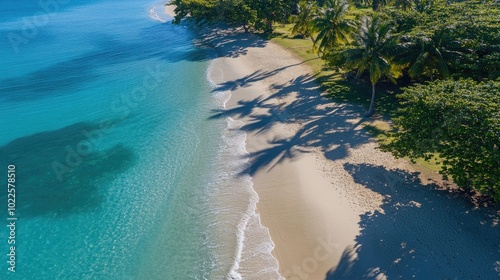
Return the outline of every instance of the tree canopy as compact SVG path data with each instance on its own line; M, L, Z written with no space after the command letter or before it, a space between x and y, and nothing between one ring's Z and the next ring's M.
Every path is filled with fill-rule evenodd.
M428 77L432 74L431 67L444 75L446 71L455 78L468 77L478 80L487 79L497 79L500 75L500 9L498 5L469 1L447 5L437 1L422 13L416 10L405 11L390 9L383 11L385 17L393 20L396 24L396 32L399 33L404 42L411 44L415 47L412 53L427 54L428 58L418 58L428 62L421 64L428 68L423 71L416 71ZM423 53L418 51L419 47L424 47ZM415 55L413 63L417 62L418 55ZM409 67L416 65L411 63Z
M500 201L500 82L476 82L469 79L456 81L450 80L439 80L426 85L415 85L404 89L404 93L399 96L403 101L404 107L400 110L401 116L394 120L397 131L392 142L383 147L399 157L422 158L429 160L438 154L443 163L441 173L446 176L451 176L458 185L465 188L472 188L489 195Z
M375 102L375 86L382 77L386 77L394 82L400 74L400 70L393 61L393 55L391 55L397 44L397 39L393 34L391 25L387 22L382 21L377 14L372 17L362 17L360 29L355 36L355 40L354 47L348 49L340 55L344 57L345 65L348 69L355 69L360 74L368 72L369 78L372 85L372 96L367 116L373 115Z
M317 51L332 69L346 73L356 73L356 79L367 80L372 84L371 100L367 115L373 115L375 103L375 85L384 80L389 80L395 83L403 79L403 94L397 96L401 102L395 122L396 132L384 149L399 157L422 158L428 160L435 157L442 161L442 175L451 176L460 187L477 190L500 200L500 4L475 1L432 0L313 0L271 0L172 0L172 4L176 5L176 23L187 16L199 22L225 22L232 25L241 26L246 30L271 31L274 22L293 21L292 33L310 37ZM362 9L352 9L351 3Z
M169 3L176 6L175 11L176 15L174 19L174 23L178 23L184 18L188 16L194 19L198 22L225 22L229 24L243 26L247 32L249 27L253 27L257 30L271 31L273 22L278 21L283 21L290 16L298 1L288 0L173 0Z
M350 33L354 28L354 23L350 20L346 19L346 14L348 7L347 1L339 0L326 0L324 6L320 8L317 15L312 22L313 30L317 31L317 34L313 44L318 47L318 51L325 53L337 47L337 45L346 43L349 41Z

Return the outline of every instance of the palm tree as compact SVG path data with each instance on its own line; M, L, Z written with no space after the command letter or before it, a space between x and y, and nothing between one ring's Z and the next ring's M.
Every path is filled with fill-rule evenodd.
M372 7L373 11L377 11L381 9L381 7L386 5L387 4L387 0L372 0Z
M428 72L432 82L434 69L443 77L445 78L449 76L449 70L445 60L439 47L429 38L425 37L420 37L420 51L414 62L410 68L408 72L412 78L417 78L425 72Z
M372 95L369 109L367 113L367 117L372 116L374 112L375 98L375 85L382 77L386 77L393 82L401 73L400 67L392 62L394 50L397 46L398 40L392 33L392 28L388 22L381 22L377 14L372 17L363 17L361 21L361 25L359 33L355 35L355 47L344 52L345 61L347 69L357 69L358 76L366 71L368 71L372 88Z
M414 5L415 5L414 9L418 12L422 13L427 11L431 9L436 3L438 1L434 0L414 0Z
M299 12L297 16L294 17L295 24L292 29L292 35L301 34L305 36L310 37L314 43L314 39L312 36L312 22L316 15L317 9L316 2L302 1L299 3L298 10Z
M348 7L348 3L343 0L326 0L323 8L318 11L318 16L313 21L314 30L318 32L318 33L314 42L315 47L317 46L319 52L325 53L331 50L338 45L348 42L350 33L354 26L353 22L345 18Z
M412 5L413 7L414 0L396 0L394 3L394 5L398 8L400 8L405 11L412 9Z
M434 73L436 73L443 78L449 77L449 71L445 57L453 57L462 55L462 53L445 48L447 44L445 39L446 35L441 31L434 31L431 35L419 33L412 37L407 43L403 44L405 49L401 55L401 61L405 61L410 67L408 73L413 79L418 78L424 74L430 75L431 81L434 79Z

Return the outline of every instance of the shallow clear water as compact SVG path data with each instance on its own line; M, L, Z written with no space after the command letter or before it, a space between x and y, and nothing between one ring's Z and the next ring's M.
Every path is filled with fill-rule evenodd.
M229 97L227 93L212 92L213 86L207 79L210 53L192 45L193 35L188 28L154 20L156 16L167 19L165 15L155 15L151 8L157 4L156 12L161 11L161 4L147 1L48 1L45 6L36 1L17 1L7 0L0 7L0 125L0 171L5 182L9 163L16 165L16 273L9 272L6 253L10 252L7 240L8 229L2 225L0 247L2 254L0 279L224 279L229 275L246 278L241 266L243 231L248 231L248 217L258 218L253 210L257 199L248 176L238 176L244 166L244 133L228 129L231 119L212 117ZM261 253L270 259L271 244L266 231L257 223L255 227L268 238L256 240L254 244L265 247ZM0 194L1 220L7 224L7 187L2 187ZM246 274L251 275L252 268L246 267ZM271 261L269 271L275 269Z

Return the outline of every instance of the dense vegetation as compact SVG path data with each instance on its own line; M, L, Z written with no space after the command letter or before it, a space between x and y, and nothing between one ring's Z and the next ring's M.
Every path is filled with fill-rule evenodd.
M405 88L404 93L400 95L405 105L401 110L400 117L395 119L397 131L392 142L383 147L394 152L396 156L408 156L412 158L423 158L429 160L435 157L437 152L442 163L442 172L445 176L451 175L456 183L461 187L479 190L481 193L490 195L500 201L500 83L491 81L479 83L469 79L456 81L448 79L423 85L419 84Z
M290 16L297 1L291 0L174 0L170 3L176 6L176 15L174 22L178 23L182 19L188 15L192 18L200 22L217 22L222 21L232 25L243 26L246 32L251 27L257 30L271 31L273 22L279 21L283 21Z
M252 30L270 32L274 22L293 22L292 35L313 41L314 51L324 59L330 68L345 74L345 80L354 79L371 83L371 100L367 116L371 116L375 111L376 88L380 82L390 81L398 85L403 93L397 96L400 103L395 122L395 129L384 148L399 157L422 158L427 160L437 157L441 165L441 174L451 176L459 186L477 190L500 201L500 5L493 2L464 1L455 3L442 0L323 0L314 1L279 0L172 0L177 7L176 23L188 15L200 22L223 21L232 25L243 26L246 31Z

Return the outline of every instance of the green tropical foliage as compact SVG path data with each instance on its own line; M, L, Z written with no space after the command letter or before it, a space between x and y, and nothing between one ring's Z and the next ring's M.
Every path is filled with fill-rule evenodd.
M396 29L403 39L403 43L413 45L413 55L414 61L407 66L416 66L412 71L412 76L419 76L419 72L430 78L431 68L441 73L441 77L446 77L446 71L454 78L469 77L479 81L485 78L492 79L500 78L500 62L498 54L500 50L500 8L494 5L471 2L457 3L450 5L434 2L432 8L424 14L414 11L388 11L383 13L385 17L393 19L396 24ZM420 54L419 63L414 64Z
M326 0L324 6L319 9L317 17L312 21L313 27L317 34L313 44L318 48L319 52L325 53L341 44L347 43L349 41L350 33L353 29L354 25L352 21L346 19L346 14L349 6L344 0Z
M235 26L241 26L246 30L271 31L273 22L293 21L292 35L300 34L313 40L313 45L331 69L342 75L344 85L353 84L351 73L356 73L356 84L362 84L367 76L371 85L371 98L363 99L370 102L367 116L373 115L375 109L376 87L383 79L406 86L397 90L405 92L397 97L401 102L394 121L396 131L384 148L399 157L422 158L429 160L436 156L441 160L443 176L451 176L460 187L476 190L500 200L500 55L500 5L488 1L402 0L350 0L357 8L353 8L344 0L292 0L173 0L172 4L177 5L175 22L179 23L183 18L189 17L200 23L222 21ZM378 87L379 94L388 94L387 86ZM359 89L352 92L362 95Z
M395 5L397 8L401 8L403 10L408 10L412 9L414 2L413 0L395 0Z
M370 1L372 2L372 7L373 11L379 11L383 6L387 5L387 0L374 0Z
M313 29L313 25L312 23L317 14L317 6L316 2L300 1L298 8L298 14L293 16L292 19L295 23L292 29L292 35L300 34L304 36L309 37L314 41L314 38L312 37Z
M434 7L434 5L438 3L438 0L414 0L413 3L413 9L418 12L421 13L429 11Z
M458 185L464 188L471 188L490 195L500 202L500 83L491 81L478 83L471 80L444 80L424 85L417 85L406 88L400 96L404 106L400 111L400 116L394 120L397 131L392 142L384 147L399 157L422 158L429 160L437 154L442 161L442 175L451 176Z
M450 74L446 58L445 60L446 55L459 54L458 52L449 51L444 48L440 37L438 32L434 32L430 36L421 33L415 36L409 37L410 42L402 42L401 46L404 46L405 50L403 53L403 57L400 57L400 61L404 63L404 62L408 61L409 65L408 74L415 79L423 75L429 76L432 81L436 75L442 78L448 78Z
M359 75L365 72L368 72L372 88L372 96L367 116L373 115L375 102L375 86L381 78L386 77L395 83L401 72L393 60L392 54L397 45L397 38L392 33L392 28L388 22L382 22L377 14L372 17L362 17L360 31L355 36L355 47L346 50L343 55L345 58L345 66L349 69L355 69Z
M176 15L174 19L174 23L180 23L180 21L188 16L199 23L225 22L232 25L243 26L247 32L251 26L257 30L271 31L273 22L278 21L282 21L290 16L293 6L298 2L291 0L173 0L169 3L176 6L175 11Z
M437 4L439 0L395 0L394 3L395 7L399 8L405 11L412 10L416 11L420 13L426 12L430 10L435 4Z

